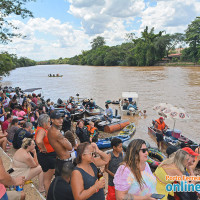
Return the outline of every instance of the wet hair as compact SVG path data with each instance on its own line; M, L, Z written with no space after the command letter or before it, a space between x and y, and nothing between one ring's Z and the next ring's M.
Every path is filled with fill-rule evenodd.
M61 172L61 176L63 176L67 178L70 178L73 170L74 170L74 166L75 167L73 163L71 162L65 162L63 165Z
M68 131L65 132L64 135L65 138L69 140L68 141L72 144L72 147L75 147L76 144L74 136L72 132L68 130Z
M15 124L16 122L17 124L19 120L16 118L14 118L11 123L11 126Z
M124 160L125 165L129 167L134 176L135 176L136 180L140 186L141 189L144 184L145 184L143 179L142 176L140 169L140 158L139 153L141 148L143 144L146 144L144 140L140 139L136 139L132 141L131 141L127 148L126 153Z
M118 138L113 138L111 141L111 145L112 149L115 145L116 148L118 145L122 143L122 140Z
M43 127L45 123L46 124L47 124L49 119L50 119L49 115L47 114L41 114L38 119L38 125L39 127Z
M21 148L25 149L29 148L27 147L30 146L32 141L34 141L30 138L24 138L22 142Z
M84 153L86 148L90 145L92 145L88 142L86 142L79 144L79 146L77 148L77 153L76 164L78 164L82 162L82 156Z

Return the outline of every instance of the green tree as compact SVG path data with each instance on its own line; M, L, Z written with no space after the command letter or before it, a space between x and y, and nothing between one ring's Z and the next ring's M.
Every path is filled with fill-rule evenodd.
M8 21L8 18L9 16L14 14L15 15L20 16L23 18L29 17L33 17L33 16L32 12L25 8L24 6L27 2L34 1L36 0L0 0L0 42L4 44L5 44L11 41L13 37L20 37L23 35L21 34L17 34L12 31L18 28Z
M104 37L98 36L97 38L93 39L93 41L91 43L92 49L96 49L97 48L105 45L105 41Z
M14 65L11 58L8 53L4 52L6 53L1 53L0 56L0 76L3 76L9 74L9 71L13 69L14 69Z
M189 51L193 54L191 55L192 59L193 62L197 62L200 58L200 17L196 17L196 18L192 23L188 25L188 27L186 31L186 41L189 45L189 48L191 48L191 51Z

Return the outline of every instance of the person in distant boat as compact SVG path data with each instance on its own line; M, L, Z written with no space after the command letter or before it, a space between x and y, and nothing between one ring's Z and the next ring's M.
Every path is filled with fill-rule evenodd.
M165 124L164 119L163 117L158 118L160 119L155 120L154 129L156 132L157 144L159 149L161 149L161 145L163 144L161 144L163 140L163 135L166 131L168 128L169 127Z
M134 100L132 103L131 101L127 108L128 111L130 108L135 108L133 109L137 110L136 102Z
M126 99L124 99L122 103L123 107L123 110L127 110L127 109L129 105L129 101Z
M113 112L112 107L111 109L107 103L105 106L106 108L104 116L105 120L109 120L107 121L111 122L113 118Z

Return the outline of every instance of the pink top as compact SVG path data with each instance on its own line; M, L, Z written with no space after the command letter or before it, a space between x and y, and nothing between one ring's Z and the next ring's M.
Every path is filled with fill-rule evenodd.
M6 189L4 185L2 184L0 184L0 199L3 197L6 192Z
M156 179L154 175L153 175L149 166L147 162L146 165L145 170L141 172L143 180L145 184L144 183L141 189L140 186L135 177L131 171L129 167L125 167L124 165L120 165L116 173L115 174L113 182L114 182L115 188L116 190L121 191L128 191L129 194L132 194L138 196L144 196L147 194L156 193Z
M23 111L19 111L21 112L16 112L16 116L18 117L18 120L22 120L24 118L22 117L26 115L27 114Z

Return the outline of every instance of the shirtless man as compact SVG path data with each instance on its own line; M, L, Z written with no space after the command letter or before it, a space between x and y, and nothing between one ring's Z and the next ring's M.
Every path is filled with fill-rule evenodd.
M60 131L62 127L63 120L61 115L60 112L57 111L53 111L50 116L52 122L52 126L51 127L48 131L48 139L50 144L53 148L55 151L57 155L56 161L55 172L55 176L61 176L61 173L63 165L66 162L72 162L72 159L69 152L70 151L72 150L72 146L70 142L65 138L64 137Z

